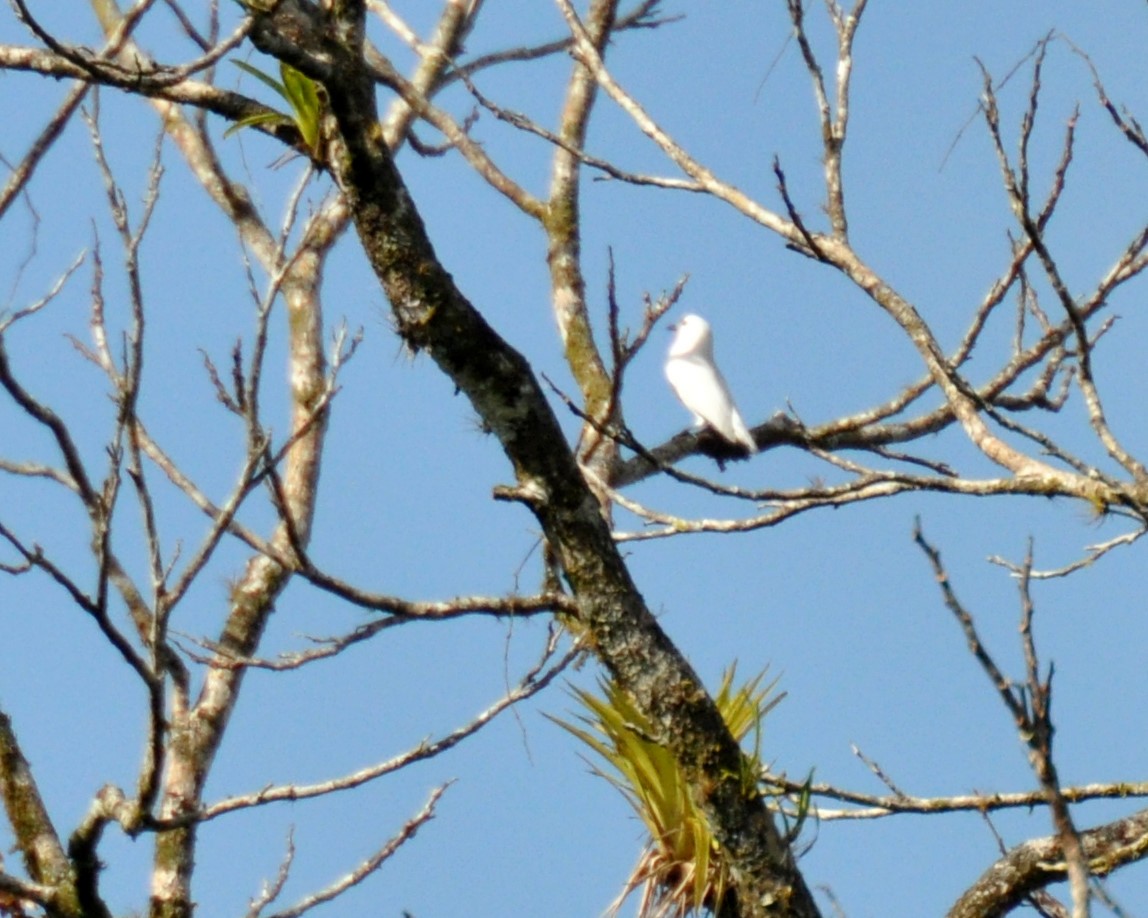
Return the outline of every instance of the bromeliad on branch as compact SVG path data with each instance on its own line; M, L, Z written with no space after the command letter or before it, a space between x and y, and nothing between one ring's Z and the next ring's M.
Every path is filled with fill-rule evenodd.
M585 710L574 723L554 717L549 718L582 741L607 763L608 771L594 766L593 771L620 790L645 826L650 838L618 898L612 904L607 914L614 916L632 892L642 889L639 916L680 918L706 910L713 915L736 914L729 859L725 856L706 817L693 798L685 775L670 751L653 738L653 726L617 686L608 680L600 680L601 697L576 687L570 692ZM757 777L762 774L761 741L764 718L784 699L784 692L777 692L777 678L764 684L766 670L735 688L736 664L725 672L714 700L729 730L739 744L753 734L753 749L747 752L743 780L747 794L761 794ZM789 835L795 838L809 806L807 794L797 804L798 818Z

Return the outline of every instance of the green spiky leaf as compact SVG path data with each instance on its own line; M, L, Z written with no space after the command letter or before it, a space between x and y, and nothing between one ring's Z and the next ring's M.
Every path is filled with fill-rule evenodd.
M670 751L655 740L653 727L614 683L600 681L602 697L580 689L570 689L585 713L576 716L577 724L549 717L588 746L606 764L602 767L592 766L592 771L615 785L645 825L650 838L637 866L610 911L615 915L629 894L643 888L639 914L645 918L657 915L678 918L708 910L718 911L729 887L729 870L706 817L697 807L684 775ZM736 667L731 667L723 676L715 701L732 735L740 742L753 733L753 751L746 754L741 777L749 793L759 793L761 729L764 718L784 696L776 691L777 679L766 683L764 671L741 685L736 684Z
M293 124L299 132L312 157L317 158L320 152L322 103L318 86L314 81L284 62L279 64L282 81L276 80L270 75L243 61L233 60L233 64L269 87L287 103L291 111L290 115L280 112L268 112L250 116L237 122L225 132L225 137L244 127L272 124Z
M242 128L270 124L289 124L293 122L286 116L276 112L263 112L240 119L225 130L223 135L225 139Z
M281 97L287 99L287 91L283 84L277 81L269 75L244 61L237 60L233 60L232 63L247 74L256 78L272 89Z
M309 149L315 152L319 151L321 104L318 88L315 82L290 66L281 62L280 67L285 97L291 106L295 116L295 121Z

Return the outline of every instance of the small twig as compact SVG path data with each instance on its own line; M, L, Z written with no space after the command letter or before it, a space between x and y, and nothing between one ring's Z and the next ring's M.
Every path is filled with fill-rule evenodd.
M1140 151L1148 157L1148 136L1137 120L1126 113L1123 116L1109 98L1101 80L1099 73L1089 55L1065 37L1061 37L1073 52L1083 59L1089 68L1093 78L1093 82L1100 104L1108 113L1122 135Z
M893 781L890 776L886 773L876 761L871 759L863 753L861 749L855 744L850 743L850 747L854 755L861 760L872 773L894 794L895 798L905 798L908 796Z
M606 177L629 184L692 192L703 192L705 187L693 180L636 173L622 169L610 161L593 155L539 124L522 113L500 106L479 91L464 71L459 71L460 76L469 91L480 105L500 120L519 130L538 137L574 156L582 163L602 173Z
M964 633L971 652L993 684L1012 717L1019 736L1028 749L1030 762L1051 811L1052 819L1065 860L1073 896L1073 918L1087 918L1090 894L1088 882L1089 869L1080 835L1074 825L1052 756L1051 690L1053 667L1048 666L1047 675L1043 675L1032 632L1034 609L1029 589L1029 573L1032 568L1032 547L1030 543L1019 577L1021 612L1020 632L1025 661L1026 677L1023 686L1017 686L1003 674L981 640L970 613L956 597L938 551L924 538L918 518L914 526L913 538L928 559L942 592L945 605L955 616Z
M437 602L417 602L362 591L315 571L301 570L299 576L363 608L390 613L387 617L361 625L342 635L330 636L304 636L306 640L318 646L313 649L280 654L276 659L237 656L215 641L183 635L187 639L209 651L211 655L204 655L183 647L185 653L195 662L221 669L253 668L274 671L294 670L312 662L330 658L391 628L415 622L445 621L475 615L509 619L559 612L574 614L577 610L576 601L562 593L533 596L488 597L472 596Z
M773 169L777 182L777 188L785 206L790 219L800 234L807 250L802 252L821 261L827 260L813 235L806 227L789 194L786 178L781 168L779 158L775 155L773 161Z
M159 831L205 822L230 813L272 803L308 799L356 788L418 762L440 755L483 728L504 711L542 691L576 659L585 653L581 646L576 646L552 663L546 654L520 680L516 687L466 724L434 741L425 740L413 748L390 759L341 777L309 785L294 784L273 786L248 794L230 797L186 815L149 821L148 828Z
M851 790L825 783L809 784L809 793L814 797L851 805L846 809L818 808L818 818L822 821L879 819L900 814L918 814L972 812L987 813L1010 809L1027 810L1048 805L1048 799L1043 789L1009 792L991 792L925 797L896 792L892 795L874 795ZM1073 803L1104 799L1114 800L1148 797L1148 782L1117 782L1064 787L1062 792L1066 800ZM785 776L766 772L761 777L763 784L787 794L799 794L806 786L805 781L796 781Z
M294 841L294 826L288 828L286 843L286 849L275 878L272 882L265 884L258 897L252 901L244 918L261 918L263 911L278 899L289 878L296 851Z
M269 918L297 918L319 905L333 900L364 880L377 870L405 843L411 839L424 824L434 817L437 802L454 781L448 781L434 789L421 810L404 824L399 831L378 850L348 874L321 890L305 897L289 908L272 914Z
M1062 567L1044 570L1028 570L1028 577L1032 580L1050 579L1064 577L1091 565L1113 549L1132 544L1148 533L1148 528L1142 526L1136 530L1120 535L1102 543L1086 546L1087 556ZM1019 578L1023 572L1021 567L998 556L992 555L986 560L1009 570L1012 575Z

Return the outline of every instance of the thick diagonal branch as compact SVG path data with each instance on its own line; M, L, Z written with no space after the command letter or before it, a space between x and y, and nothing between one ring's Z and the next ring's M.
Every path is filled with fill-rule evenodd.
M22 855L28 874L37 885L51 889L50 901L44 903L52 916L80 916L83 911L71 863L50 818L27 761L22 752L8 716L0 711L0 793L15 839L15 845Z
M658 626L634 584L527 360L497 335L459 290L436 256L420 216L391 157L378 122L373 85L354 40L362 34L362 3L336 3L334 28L308 42L295 34L293 64L325 83L338 136L329 145L331 166L348 200L362 245L388 296L401 335L412 349L426 352L469 399L510 460L517 476L516 496L530 506L558 554L596 652L618 682L657 726L659 737L676 755L735 867L742 915L817 915L817 909L788 848L756 793L743 782L741 753L695 673ZM263 39L275 32L271 17L253 31L255 43L271 54L279 43ZM308 44L318 52L315 66L309 66L305 52ZM333 34L346 43L333 49Z

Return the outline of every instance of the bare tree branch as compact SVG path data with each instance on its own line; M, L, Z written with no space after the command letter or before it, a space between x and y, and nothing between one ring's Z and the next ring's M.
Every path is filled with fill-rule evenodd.
M1022 611L1020 630L1025 660L1026 676L1024 685L1017 687L999 668L979 637L971 615L956 597L937 551L925 539L917 522L913 539L927 556L941 589L945 604L957 619L967 639L970 651L990 679L1013 718L1019 736L1028 748L1030 762L1050 808L1059 846L1064 856L1073 899L1073 918L1086 918L1090 914L1089 901L1091 896L1088 879L1091 867L1062 789L1052 754L1051 685L1053 671L1051 664L1043 677L1032 633L1033 605L1030 597L1028 572L1033 568L1031 543L1019 576L1019 585Z
M1067 868L1062 849L1060 835L1028 840L1013 848L979 877L946 914L946 918L1000 918L1020 904L1032 893L1052 883L1066 880ZM1142 860L1148 847L1148 809L1079 834L1082 848L1092 873L1104 877L1124 865Z
M284 785L269 787L253 793L231 797L206 806L198 813L187 815L175 815L155 821L154 826L159 829L205 822L233 812L276 802L304 800L356 788L406 767L413 763L433 758L452 748L484 727L504 711L544 689L583 651L576 646L551 664L549 652L503 697L464 725L434 741L424 741L414 748L383 762L370 766L348 775L309 785Z
M815 797L854 805L844 809L817 808L817 818L824 822L844 820L866 820L883 818L901 813L919 813L989 812L1011 809L1031 810L1049 803L1044 789L1012 792L983 792L925 797L902 792L889 795L872 795L821 782L808 785L809 792ZM1122 799L1148 796L1148 782L1116 782L1100 784L1089 784L1062 788L1061 793L1068 803L1077 803L1099 799ZM787 794L799 794L806 786L805 782L791 779L784 775L768 773L762 775L762 782Z
M51 906L62 914L79 914L79 894L74 884L70 863L17 739L10 720L6 713L0 711L0 792L15 839L15 843L33 883L21 884L13 878L6 883L8 891Z
M424 824L434 817L437 803L452 781L435 787L423 808L403 825L400 830L377 851L345 876L322 890L305 897L290 908L273 913L269 918L297 918L319 905L333 900L367 878L381 867L404 844L411 839Z

